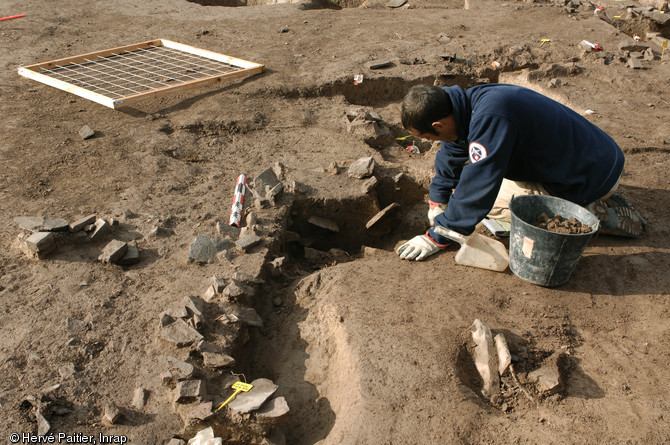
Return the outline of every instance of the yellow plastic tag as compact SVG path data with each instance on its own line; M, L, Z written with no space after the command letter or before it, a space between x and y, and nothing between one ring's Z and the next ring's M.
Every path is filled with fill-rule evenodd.
M240 390L246 392L253 388L253 385L247 383L241 382L237 382L232 385L232 388L236 390Z

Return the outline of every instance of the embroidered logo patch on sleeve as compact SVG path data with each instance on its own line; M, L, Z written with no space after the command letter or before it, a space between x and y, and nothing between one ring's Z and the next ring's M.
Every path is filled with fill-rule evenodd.
M482 145L476 142L472 142L469 146L469 157L471 163L475 163L487 157L487 153L486 148Z

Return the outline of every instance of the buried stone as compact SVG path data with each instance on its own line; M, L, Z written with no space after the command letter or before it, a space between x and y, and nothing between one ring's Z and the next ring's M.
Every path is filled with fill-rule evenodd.
M237 395L235 399L228 404L231 410L239 414L244 414L258 409L275 393L278 388L271 380L263 378L251 381L252 388L247 392L243 392Z

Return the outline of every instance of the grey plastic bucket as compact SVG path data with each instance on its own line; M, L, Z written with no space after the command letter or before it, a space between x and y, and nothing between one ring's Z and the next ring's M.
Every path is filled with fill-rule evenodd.
M599 222L595 215L579 205L557 197L541 195L525 195L512 198L510 203L511 219L509 255L510 253L510 268L515 275L524 280L542 286L552 287L562 285L568 281L578 262L589 240L598 229ZM593 229L589 234L562 234L543 229L535 226L538 216L545 212L551 217L558 215L564 218L574 217L583 224L589 226Z

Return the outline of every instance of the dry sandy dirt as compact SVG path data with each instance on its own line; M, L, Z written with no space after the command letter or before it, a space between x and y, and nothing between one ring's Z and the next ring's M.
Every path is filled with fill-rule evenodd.
M0 22L1 65L0 214L0 440L10 444L10 433L38 434L37 407L55 434L117 434L136 444L163 444L175 437L187 440L208 423L226 443L259 443L272 432L273 443L304 444L599 443L670 444L670 328L668 322L670 278L670 54L650 42L657 57L632 70L618 44L657 29L651 22L626 15L627 2L601 2L611 21L599 20L588 3L569 13L562 4L474 1L468 11L460 1L416 0L394 10L383 1L245 6L205 5L187 1L3 0L0 15L26 14L23 18ZM470 86L493 81L527 85L570 106L615 137L628 158L620 190L648 221L648 230L639 240L593 236L568 284L555 288L538 287L509 272L497 273L454 264L455 246L423 263L402 261L391 251L396 244L426 229L427 194L435 148L417 141L422 154L409 154L400 142L347 131L347 109L361 107L377 113L394 138L405 136L399 121L399 103L407 88L418 83ZM163 38L264 64L267 71L243 81L180 92L117 111L17 75L21 66L154 39ZM231 394L229 378L273 380L291 412L265 427L256 414L236 415L226 408L204 423L184 424L171 384L160 377L169 367L168 356L190 361L207 389L202 401L218 404ZM259 208L249 193L245 202L256 214L261 243L245 253L233 248L210 264L188 262L189 247L198 234L235 241L238 230L217 231L217 222L227 223L236 179L241 172L251 179L281 162L285 191L273 207ZM239 297L214 296L206 303L202 336L237 361L229 368L208 369L197 348L172 346L160 340L160 314L189 296L203 296L215 274L229 284L235 272L247 291ZM119 222L104 240L59 242L57 250L39 261L21 251L16 217L41 215L73 221L90 214ZM508 338L519 383L505 375L499 396L491 400L481 396L481 382L471 360L470 326L476 318ZM562 390L552 395L541 394L527 375L553 353L561 353ZM103 247L112 238L137 243L141 262L125 268L96 261ZM370 155L376 160L377 189L364 194L361 180L347 176L347 164ZM223 316L233 307L254 307L264 326L250 326ZM395 202L401 207L369 231L365 225L379 210ZM103 421L104 406L112 401L120 408L122 418L110 426ZM338 224L339 232L324 231L306 221L316 215ZM133 393L139 386L148 392L145 406L133 406ZM585 53L578 45L582 39L602 45L604 51ZM280 273L271 274L267 263L285 256ZM388 59L392 65L371 71L369 62ZM78 131L86 124L97 133L84 141ZM360 85L352 83L355 74L366 76Z

